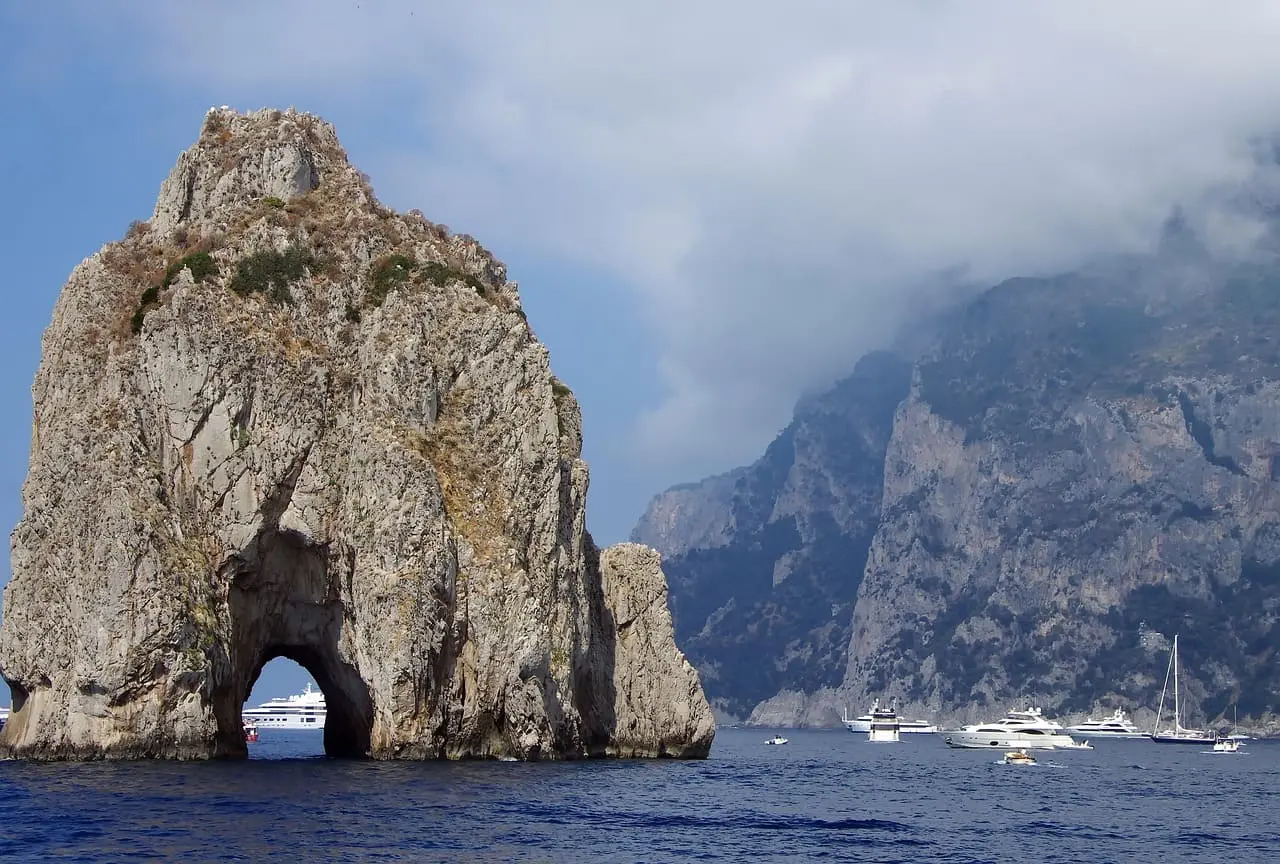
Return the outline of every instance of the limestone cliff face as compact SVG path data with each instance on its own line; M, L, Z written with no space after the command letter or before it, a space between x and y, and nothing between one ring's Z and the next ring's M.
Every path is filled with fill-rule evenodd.
M975 722L1027 701L1067 719L1121 705L1150 729L1164 680L1172 637L1180 633L1183 706L1191 723L1239 723L1260 734L1280 731L1280 465L1280 231L1269 206L1270 228L1244 259L1215 260L1182 222L1173 219L1156 255L1104 263L1054 279L1012 279L954 310L913 368L864 362L861 376L798 408L794 422L756 464L738 474L669 492L655 501L635 537L673 546L664 566L671 580L677 639L701 673L713 706L751 722L774 725L833 725L844 707L861 712L876 698L896 698L904 713L944 723ZM679 513L691 513L696 530L680 532Z
M1181 632L1182 694L1192 722L1230 721L1233 712L1257 730L1275 729L1280 700L1274 653L1280 646L1280 485L1280 279L1265 255L1255 263L1224 267L1207 262L1141 263L1051 280L1022 280L994 289L967 310L930 356L918 365L911 394L897 414L886 460L883 509L855 609L846 684L851 701L895 695L911 709L954 721L986 716L1025 699L1064 715L1118 703L1148 719L1159 701L1172 635Z
M553 375L502 266L470 238L380 207L325 122L299 113L210 111L199 138L163 184L153 218L77 266L58 299L34 387L33 445L0 632L0 668L14 693L14 712L0 737L0 751L31 758L243 756L239 710L262 666L276 655L293 658L313 674L327 696L326 752L387 758L706 755L714 727L698 678L672 641L664 578L653 552L629 545L598 553L585 529L586 470L577 401Z
M670 579L677 640L700 672L712 704L726 715L758 722L822 723L839 714L831 697L810 711L795 694L839 686L844 674L853 603L878 517L884 460L895 409L909 387L910 365L892 354L878 352L861 360L853 374L826 392L801 401L791 422L755 464L693 486L679 487L656 497L632 538L653 543L665 556L664 568ZM778 704L760 705L777 696Z

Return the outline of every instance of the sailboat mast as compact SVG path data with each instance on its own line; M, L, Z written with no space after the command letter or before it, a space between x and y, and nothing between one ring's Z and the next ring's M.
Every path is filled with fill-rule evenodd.
M1174 713L1175 717L1174 728L1175 732L1181 731L1178 688L1178 669L1177 665L1178 651L1178 635L1175 634L1173 649L1173 681Z

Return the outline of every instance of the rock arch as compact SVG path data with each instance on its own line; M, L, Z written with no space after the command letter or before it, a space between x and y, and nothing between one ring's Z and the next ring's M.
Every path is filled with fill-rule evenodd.
M331 755L401 758L706 756L715 728L696 673L675 646L657 553L628 544L598 553L586 529L587 466L581 459L581 415L573 393L554 377L502 266L473 239L382 208L342 150L330 125L299 112L215 112L163 185L151 222L78 265L59 295L34 388L33 443L0 627L0 671L13 688L15 711L0 735L0 755L43 759L243 757L240 710L264 663L286 656L310 671L327 696L326 751ZM286 291L238 291L234 276L274 248L305 243ZM408 264L376 304L369 299L378 262L393 253ZM203 238L212 265L199 281L181 263L193 238ZM152 273L167 274L155 291L144 288Z

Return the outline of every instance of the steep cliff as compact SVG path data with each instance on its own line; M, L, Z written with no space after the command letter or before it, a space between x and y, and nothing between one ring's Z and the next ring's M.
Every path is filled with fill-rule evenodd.
M1236 705L1243 723L1269 728L1280 705L1280 675L1274 662L1280 636L1280 271L1266 254L1232 267L1193 256L1165 256L1051 280L1017 280L994 289L970 306L916 371L910 396L899 410L886 460L883 511L856 604L846 686L851 699L896 695L910 707L957 719L990 714L1016 699L1029 699L1059 713L1081 712L1102 701L1151 710L1160 696L1170 637L1180 632L1184 690L1194 721L1221 720Z
M658 496L635 535L668 550L677 640L702 673L713 706L756 723L834 724L843 705L862 710L874 697L895 698L907 713L949 722L977 720L1027 700L1066 717L1121 704L1145 723L1153 721L1174 633L1180 633L1184 692L1193 722L1222 722L1238 713L1242 727L1280 733L1280 496L1280 231L1265 194L1248 194L1243 221L1258 230L1243 254L1214 258L1179 214L1170 220L1155 254L1105 263L1053 279L1017 279L988 290L947 318L909 374L881 363L797 411L795 421L752 468ZM827 420L816 422L804 413L816 403Z
M890 354L879 353L863 358L851 376L823 394L801 401L793 420L755 464L693 486L678 487L655 498L632 537L661 550L671 589L677 640L701 674L712 704L727 715L746 718L761 701L780 694L788 705L796 701L782 691L812 691L838 686L843 676L854 600L879 513L884 457L895 409L909 388L910 364ZM788 722L804 721L809 711L789 709Z
M239 709L265 662L290 657L311 672L327 696L326 752L384 758L706 755L714 725L696 673L674 645L658 556L631 544L598 553L585 529L586 470L577 400L553 375L502 266L472 239L380 206L324 121L298 112L210 110L199 137L163 184L152 218L77 266L58 299L34 387L33 443L0 632L0 669L14 692L14 713L0 735L0 751L31 758L243 756Z

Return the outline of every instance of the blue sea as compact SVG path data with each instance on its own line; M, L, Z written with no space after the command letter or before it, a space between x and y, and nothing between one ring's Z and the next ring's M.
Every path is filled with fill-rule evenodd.
M1093 751L1041 753L1038 766L1000 766L998 752L949 750L937 735L910 735L900 744L873 744L842 730L783 730L790 744L765 746L770 730L721 729L706 761L395 763L332 761L319 756L319 734L264 730L248 761L217 763L0 764L0 859L22 861L297 861L619 862L698 861L1017 862L1280 862L1280 743L1251 741L1236 755L1206 754L1198 747L1095 739Z

